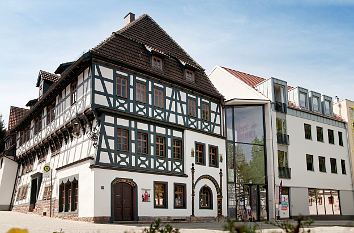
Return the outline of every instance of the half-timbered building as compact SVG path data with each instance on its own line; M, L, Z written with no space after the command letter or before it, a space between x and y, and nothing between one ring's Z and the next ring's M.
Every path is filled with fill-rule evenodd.
M214 218L226 215L225 142L223 135L222 110L221 106L223 98L211 83L201 66L192 59L149 15L143 15L135 20L134 14L130 13L125 17L125 26L75 61L61 64L54 73L40 71L37 81L40 96L27 104L30 108L22 120L17 123L12 130L16 135L16 161L20 164L13 199L14 210L75 219L101 222L116 221L149 220L156 217L172 220L192 220L196 218ZM52 178L43 175L44 165L50 165Z

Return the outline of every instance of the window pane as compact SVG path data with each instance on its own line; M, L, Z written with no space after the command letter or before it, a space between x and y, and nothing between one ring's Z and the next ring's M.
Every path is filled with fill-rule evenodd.
M317 135L317 141L323 142L323 128L321 127L316 127Z
M265 178L264 147L258 145L240 144L236 144L236 173L237 171L236 178L236 183L248 183L252 182L254 184L265 184Z
M309 214L312 215L317 215L317 211L316 198L316 190L314 189L308 189L308 200Z
M138 82L136 84L136 100L143 103L146 103L146 84Z
M252 143L264 145L264 139L263 116L263 106L248 106L246 107L240 107L234 108L234 114L235 136L235 142Z
M328 132L328 139L330 144L334 144L334 131L329 129Z
M173 142L173 153L174 159L181 159L182 157L182 140L178 139L174 139Z
M342 174L346 174L345 160L341 160L341 164Z
M227 143L227 160L228 178L228 182L233 182L235 181L234 176L235 173L234 172L235 167L234 166L234 160L235 158L233 150L233 143Z
M315 111L319 111L319 98L317 97L312 97L312 110Z
M233 135L233 108L227 108L226 111L226 119L227 135L227 140L232 140L232 141L234 140Z
M333 215L333 196L331 194L331 190L324 190L324 201L326 213L326 215Z
M175 208L184 208L185 206L185 186L183 185L177 185L176 183L175 188L175 194L174 198Z
M331 173L337 173L337 166L336 159L334 158L330 158L331 169Z
M343 146L343 137L342 134L343 136L342 132L338 132L339 144L341 146Z
M307 166L307 170L312 171L314 170L313 161L313 157L312 155L308 155L307 153L306 158Z
M333 199L333 211L334 215L340 215L340 204L338 192L339 191L333 190L331 192Z
M154 186L155 194L155 207L167 207L166 204L167 203L166 200L166 184L162 183L155 182Z
M319 156L319 171L322 172L326 172L326 170L325 157Z
M325 215L325 208L324 195L324 191L322 190L316 190L317 196L317 207L318 215Z
M299 104L300 102L300 107L306 108L307 106L307 94L305 93L300 92L299 101L300 101Z
M188 115L194 117L198 116L197 115L197 113L196 100L191 98L188 98Z
M311 130L311 125L307 124L304 124L305 138L306 139L310 139L311 141L312 137Z
M204 144L196 143L195 155L196 163L197 164L205 165L203 164L205 164L204 155L205 151Z

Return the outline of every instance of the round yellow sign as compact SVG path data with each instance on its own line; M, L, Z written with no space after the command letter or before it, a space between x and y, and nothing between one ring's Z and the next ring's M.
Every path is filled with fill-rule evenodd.
M50 170L50 166L49 165L45 165L43 168L44 172L49 172Z

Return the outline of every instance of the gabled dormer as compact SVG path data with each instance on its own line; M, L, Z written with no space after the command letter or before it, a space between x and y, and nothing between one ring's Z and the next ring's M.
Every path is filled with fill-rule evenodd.
M331 116L333 115L333 105L332 98L330 96L322 95L321 102L322 100L322 112L324 115Z
M314 112L322 113L321 95L322 94L312 91L310 91L309 94L309 100L310 106L310 110Z
M39 98L41 98L48 90L50 86L58 80L60 76L41 70L39 71L36 87L40 88L39 89Z
M300 87L296 87L290 90L289 89L288 95L289 101L290 101L296 105L296 106L301 108L302 109L309 110L309 92L307 89Z

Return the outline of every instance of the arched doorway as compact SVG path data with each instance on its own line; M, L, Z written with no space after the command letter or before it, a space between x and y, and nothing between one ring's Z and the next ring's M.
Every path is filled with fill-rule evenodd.
M137 189L136 184L132 179L116 178L112 183L111 191L112 195L112 221L130 221L137 220Z

